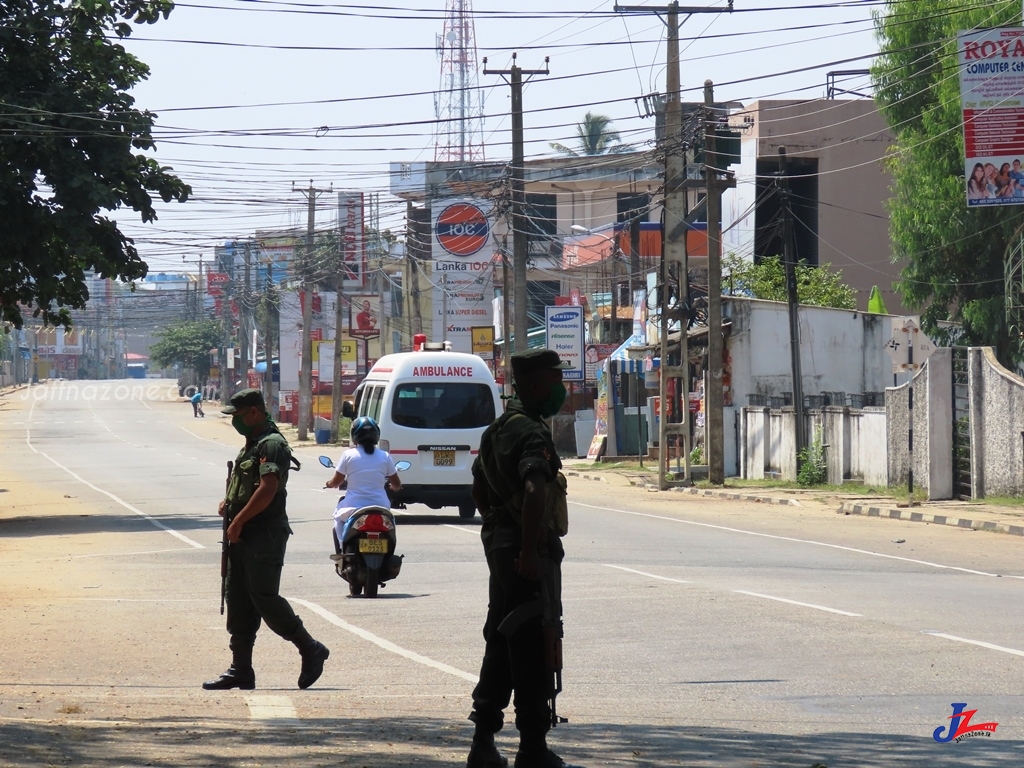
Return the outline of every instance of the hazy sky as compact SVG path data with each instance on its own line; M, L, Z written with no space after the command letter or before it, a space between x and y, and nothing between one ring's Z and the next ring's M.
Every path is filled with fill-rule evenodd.
M159 222L147 227L123 213L117 216L154 270L193 268L200 254L210 257L214 244L264 228L306 224L305 200L291 184L380 192L385 226L398 226L405 205L387 196L389 162L434 159L434 91L438 90L441 64L434 45L443 29L443 0L410 0L387 6L257 0L180 1L168 20L138 28L126 46L150 66L152 76L135 90L138 106L157 112L157 158L194 187L194 198L184 205L161 205ZM527 158L553 154L548 142L574 143L575 125L588 110L611 116L624 141L642 146L653 138L653 119L641 119L633 99L664 88L665 26L658 16L616 16L611 2L521 0L511 3L474 2L478 57L489 57L489 68L507 69L516 50L521 67L540 69L549 55L551 75L534 79L524 91ZM704 79L716 82L716 99L748 102L761 98L811 98L823 96L828 71L868 68L877 49L871 17L880 2L814 3L795 0L736 0L733 13L691 15L681 27L683 100L701 101ZM487 160L509 158L509 89L501 78L481 74L480 83L486 93L484 130ZM322 197L318 223L335 219L336 195ZM867 90L867 76L846 81L853 90Z

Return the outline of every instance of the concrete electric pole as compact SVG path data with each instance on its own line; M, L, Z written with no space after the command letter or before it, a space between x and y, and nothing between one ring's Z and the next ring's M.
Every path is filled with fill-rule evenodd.
M302 340L300 378L299 383L298 440L306 440L312 420L312 342L311 334L313 290L314 286L311 272L314 243L316 203L317 197L322 194L333 192L333 185L326 189L315 188L311 179L308 189L297 188L293 182L292 191L302 193L306 198L308 211L305 256L301 270L302 288L304 296L302 303Z
M667 28L667 53L664 146L666 150L664 196L665 220L663 254L659 281L661 285L660 316L660 374L659 401L661 405L661 417L659 421L659 488L665 491L670 485L691 484L689 455L691 447L689 408L690 377L688 357L687 318L680 314L678 361L672 364L668 341L669 323L668 290L673 272L676 276L678 288L677 309L688 300L689 288L685 225L687 217L686 149L682 142L682 106L680 94L679 35L679 15L732 12L732 0L723 8L681 6L675 1L666 6L614 6L615 13L664 15ZM668 480L669 443L681 443L685 469L681 483ZM669 413L669 400L676 402L677 414Z
M525 182L523 114L522 97L523 75L547 75L549 58L545 56L545 68L541 70L525 70L513 64L510 70L490 70L486 68L487 58L483 59L485 75L509 76L506 80L511 88L512 150L511 178L512 186L513 271L514 329L515 352L525 351L528 345L527 282L528 239L525 224ZM506 348L510 340L505 340Z

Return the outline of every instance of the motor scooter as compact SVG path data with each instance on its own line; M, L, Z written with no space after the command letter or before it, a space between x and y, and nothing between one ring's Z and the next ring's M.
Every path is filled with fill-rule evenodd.
M341 578L348 582L350 596L373 598L377 596L379 587L384 586L386 581L396 578L399 574L404 556L395 554L397 542L394 516L390 509L379 506L368 506L357 509L344 524L342 531L342 541L339 542L336 530L332 529L335 553L331 558L335 563L335 570ZM333 460L326 456L319 456L319 462L326 468L334 468ZM411 466L410 462L401 461L395 464L400 473Z

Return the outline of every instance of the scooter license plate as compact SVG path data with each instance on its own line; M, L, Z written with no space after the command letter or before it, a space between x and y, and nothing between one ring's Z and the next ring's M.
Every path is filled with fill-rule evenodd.
M359 540L359 549L360 553L373 554L387 554L388 550L388 541L386 538L372 539L365 538Z
M454 466L456 450L433 450L434 466Z

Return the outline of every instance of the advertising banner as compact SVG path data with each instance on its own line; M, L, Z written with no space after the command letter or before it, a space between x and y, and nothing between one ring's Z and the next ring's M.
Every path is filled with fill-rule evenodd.
M364 200L362 192L341 192L338 197L339 211L339 222L344 278L344 287L348 289L358 289L364 286L366 269L364 219Z
M318 348L318 381L326 383L333 383L334 365L335 339L321 341L316 344ZM342 338L342 376L357 376L359 359L358 350L360 344L357 340Z
M965 147L965 173L967 202L969 207L1024 204L1024 64L1024 28L1003 28L962 31L958 34L958 52Z
M494 331L493 327L487 326L471 328L472 338L472 353L481 357L487 361L491 361L494 356Z
M352 296L350 303L350 312L348 332L350 336L358 338L376 338L380 336L381 312L380 297L372 295Z
M450 341L453 351L472 353L472 327L492 324L493 280L493 264L494 250L490 219L492 207L490 201L450 199L435 202L433 207L432 244L433 319L431 341Z
M583 308L579 306L567 306L553 307L549 306L544 308L547 334L547 347L557 352L561 360L571 365L563 371L563 381L584 381L584 317Z
M585 365L585 380L589 382L594 382L598 380L598 375L600 364L616 350L617 345L610 343L593 343L586 344L584 353Z

